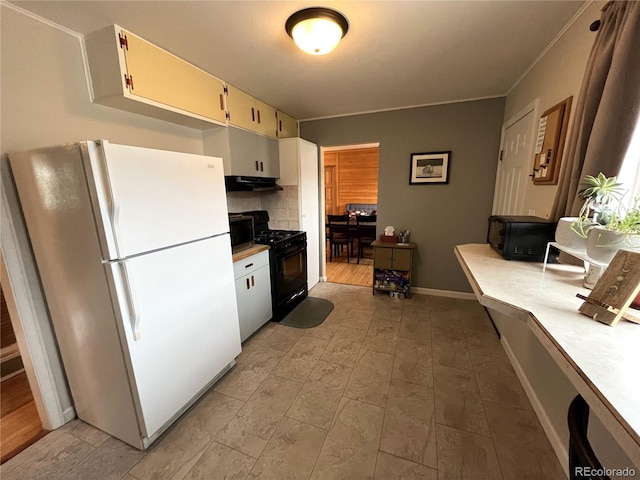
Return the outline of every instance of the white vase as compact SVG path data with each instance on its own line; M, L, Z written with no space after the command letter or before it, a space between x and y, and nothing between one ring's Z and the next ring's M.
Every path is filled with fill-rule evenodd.
M563 217L559 219L555 233L555 241L560 245L569 249L581 252L586 252L587 243L587 239L582 237L572 230L571 225L580 219L577 217Z
M640 235L634 234L626 234L612 231L600 226L592 228L589 232L587 240L587 255L596 262L604 264L609 264L619 249L622 249L640 252Z

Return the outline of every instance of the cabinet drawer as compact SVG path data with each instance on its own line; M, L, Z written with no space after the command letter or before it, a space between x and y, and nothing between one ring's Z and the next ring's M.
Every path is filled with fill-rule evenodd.
M234 270L234 279L237 280L243 276L253 272L260 268L269 265L269 254L268 250L266 250L257 254L246 258L240 261L233 264Z
M395 248L397 249L393 249L393 269L398 270L407 270L407 271L411 269L411 250L407 249L399 249Z
M375 268L389 269L393 268L392 260L393 260L393 248L374 248L374 264Z

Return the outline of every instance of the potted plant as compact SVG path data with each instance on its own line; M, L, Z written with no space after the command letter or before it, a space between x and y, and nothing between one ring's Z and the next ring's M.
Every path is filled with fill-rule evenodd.
M597 177L587 175L581 185L581 189L578 193L580 198L584 199L583 205L579 213L578 219L571 224L571 229L582 238L587 238L589 230L596 225L607 225L620 208L620 202L626 193L621 184L617 182L617 177L606 177L601 171Z
M613 258L618 250L622 249L636 251L640 251L640 202L637 198L629 209L621 205L612 214L606 225L593 228L588 232L587 245L587 255L594 260L598 262L608 264Z
M600 172L596 178L588 174L580 185L579 197L585 200L578 217L564 217L559 219L555 235L555 239L558 244L581 253L586 252L588 231L594 226L600 224L604 225L610 220L613 209L613 204L619 201L624 195L621 185L615 177L607 177Z

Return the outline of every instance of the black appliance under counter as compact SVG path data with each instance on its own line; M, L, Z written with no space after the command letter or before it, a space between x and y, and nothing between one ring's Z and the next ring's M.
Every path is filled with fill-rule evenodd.
M255 243L269 245L269 259L271 274L271 289L273 316L272 320L277 321L282 319L305 298L308 296L307 269L307 246L306 235L305 231L283 230L271 230L268 225L269 217L267 210L242 212L242 215L250 216L254 218Z

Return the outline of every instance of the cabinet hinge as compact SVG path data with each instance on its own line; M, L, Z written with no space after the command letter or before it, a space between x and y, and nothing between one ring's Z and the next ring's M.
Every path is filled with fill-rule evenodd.
M132 75L127 75L126 73L124 74L125 86L127 87L132 91L134 88Z
M230 121L230 112L225 112L225 116L228 121Z
M227 95L228 95L228 89L226 85L224 85L223 88L224 94Z
M122 33L119 33L119 39L120 47L125 49L128 50L128 40L126 35L122 35Z

